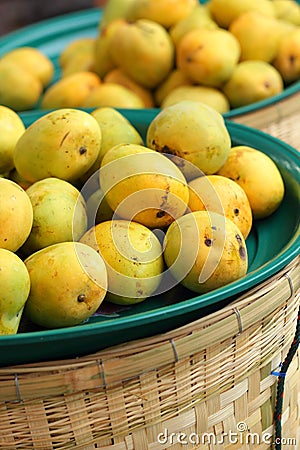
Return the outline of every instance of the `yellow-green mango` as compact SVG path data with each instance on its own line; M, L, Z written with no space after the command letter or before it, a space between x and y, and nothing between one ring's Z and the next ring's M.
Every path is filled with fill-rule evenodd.
M128 144L119 144L107 151L102 160L99 176L100 184L109 205L118 216L127 220L133 220L151 228L162 228L167 226L176 218L185 213L187 207L189 192L187 183L182 173L178 168L168 157L142 145Z
M84 199L80 192L69 182L56 178L46 178L32 184L26 191L32 204L33 212L33 224L32 229L28 237L21 250L24 254L29 255L40 249L56 243L70 241L78 241L87 229L87 221L86 204Z
M14 168L13 154L16 143L25 130L25 126L22 120L18 114L10 108L0 105L0 173L4 173L10 171Z
M93 71L94 66L95 52L95 46L96 38L92 37L84 37L73 40L68 44L64 47L59 56L59 64L61 69L61 73L62 77L78 72L88 72Z
M82 181L86 182L100 167L103 157L109 149L119 144L130 144L128 143L143 145L143 138L137 130L121 112L114 108L109 106L107 107L103 106L92 111L91 114L97 121L100 127L102 137L100 151L97 159L89 170L83 175Z
M153 294L156 290L161 282L164 266L161 243L153 232L141 224L133 221L121 220L110 220L98 224L87 231L80 241L92 247L95 251L97 250L105 262L108 276L108 286L106 300L118 304L134 304L142 302Z
M95 88L101 84L101 80L96 73L88 71L84 71L82 72L76 72L59 79L59 80L46 89L41 100L41 108L44 109L73 108L78 108L82 106L86 99Z
M273 5L273 1L267 0L210 0L208 3L208 8L213 18L221 28L229 28L231 22L244 12L251 11L255 11L267 17L275 17L275 11Z
M228 100L224 93L220 89L210 86L194 85L189 86L180 86L174 89L166 96L161 105L161 108L165 108L183 100L197 101L202 102L208 105L213 108L220 113L223 114L230 110L230 105Z
M248 236L252 227L252 210L247 196L244 190L239 184L227 177L219 175L208 175L193 179L189 183L190 192L188 208L192 211L197 211L204 210L213 211L220 214L223 214L238 226L245 240Z
M0 248L0 283L2 292L0 298L0 335L5 335L16 334L18 331L23 312L24 307L28 297L30 289L30 279L28 271L23 261L13 252L6 249Z
M21 66L16 61L8 60L9 59L4 60L0 59L0 84L1 88L0 93L0 104L8 107L16 111L30 110L36 106L43 90L43 86L40 80L26 68Z
M94 58L94 71L99 75L101 79L111 70L116 67L111 54L111 42L112 38L116 31L120 27L125 23L125 19L114 19L101 29L96 37L95 45Z
M235 36L239 43L241 48L240 61L249 60L262 60L268 62L272 62L277 52L281 37L282 37L282 29L275 18L265 16L255 11L250 11L242 14L230 23L229 31Z
M97 121L101 129L102 135L102 141L98 159L98 162L101 163L103 157L109 149L118 144L134 144L143 145L143 139L141 135L131 123L121 112L114 108L110 107L101 107L92 111L91 114ZM100 167L100 163L98 167Z
M85 99L81 107L88 108L95 108L103 106L118 108L127 108L129 109L134 108L138 109L146 107L144 103L140 96L128 88L119 84L110 82L106 82L99 85L93 89Z
M145 19L153 21L160 24L168 29L179 21L185 18L197 5L197 0L145 0L141 2L140 0L133 0L131 3L130 9L127 16L129 20L135 21L139 19Z
M166 29L158 23L145 19L139 19L133 22L124 22L119 25L112 34L110 41L110 47L111 57L115 65L123 70L129 76L138 83L147 88L152 89L158 86L167 76L174 67L174 58L175 50L174 45L170 36Z
M8 174L10 175L5 178L8 178L16 183L20 186L25 190L27 190L27 188L33 183L26 180L19 174L15 168Z
M280 205L283 199L285 190L283 180L280 172L274 161L266 154L262 151L248 146L235 146L230 151L227 161L218 172L218 174L230 178L240 185L245 191L250 203L254 219L260 219L268 217L276 211Z
M96 119L86 112L78 109L66 108L62 108L46 114L42 116L30 125L21 136L16 145L14 153L14 161L16 169L20 175L30 182L34 182L45 178L54 177L63 179L72 182L78 180L92 165L96 160L100 151L101 141L101 131Z
M174 68L169 74L163 82L159 84L157 88L154 91L154 97L156 106L161 107L163 101L168 94L174 89L181 86L187 86L192 85L192 81L181 71L177 68Z
M171 155L174 161L178 165L185 175L188 180L201 175L201 173L210 174L217 172L227 159L231 146L231 139L222 115L212 108L202 102L196 102L189 100L183 100L163 109L150 123L147 131L146 142L147 146L159 152Z
M290 23L299 26L300 24L300 6L298 2L294 0L274 0L272 1L275 13L276 18Z
M6 178L0 178L0 213L1 217L0 228L0 248L8 249L14 252L18 250L23 244L29 235L32 227L33 219L33 209L29 197L23 188L13 181Z
M29 71L33 76L38 78L42 84L44 88L52 81L54 74L54 65L49 57L37 48L28 46L22 46L12 50L8 52L2 57L2 61L7 60L12 61L16 63L21 67Z
M30 276L31 289L24 310L24 315L35 324L47 328L57 328L77 325L85 321L96 312L104 299L107 287L107 271L102 257L93 249L89 246L78 242L61 242L42 249L32 254L24 261Z
M168 268L175 279L193 292L205 293L224 286L246 275L248 267L248 258L246 245L242 234L237 226L228 218L220 214L210 211L194 211L186 214L172 223L166 232L164 244L164 259Z
M219 29L194 29L187 33L180 41L177 48L176 59L176 66L188 77L195 83L216 87L219 87L230 78L240 58L240 45L236 37L227 30Z
M86 202L86 209L88 220L88 229L97 224L108 220L112 220L114 216L114 211L111 209L101 188L99 188L91 194L88 198Z
M129 19L129 13L132 4L135 0L107 0L104 5L100 22L99 23L99 30L101 31L109 25L113 21L117 19Z
M281 75L285 83L289 84L296 81L300 79L300 27L297 27L289 32L281 39L277 53L272 63Z
M129 77L124 71L118 68L115 68L108 72L103 79L104 83L114 83L119 84L131 90L137 94L141 99L143 103L146 108L154 108L154 98L151 90L146 88L138 83L134 80Z
M247 60L238 63L233 72L231 77L224 84L221 89L229 100L231 108L235 108L248 105L271 97L281 93L284 89L284 85L282 77L278 70L268 62L260 60Z
M218 28L218 26L209 13L208 8L201 4L197 4L192 10L186 17L182 19L172 26L169 30L170 35L177 49L179 42L184 35L190 31L194 29L203 29L201 28L210 29L214 29Z

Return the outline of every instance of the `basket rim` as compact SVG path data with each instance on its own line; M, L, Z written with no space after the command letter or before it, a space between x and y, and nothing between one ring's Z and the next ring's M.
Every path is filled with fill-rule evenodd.
M16 364L0 368L0 374L13 373L16 368L30 372L33 368L46 366L55 367L77 367L101 360L103 361L129 355L143 354L147 350L156 348L165 344L173 350L172 357L176 361L176 350L174 351L174 342L184 338L190 339L200 331L208 333L210 328L217 330L224 324L226 331L226 335L216 335L215 340L219 342L239 335L256 323L270 320L271 315L282 308L282 304L293 298L296 303L300 305L300 255L299 255L279 272L268 279L260 285L239 296L236 300L221 309L172 330L149 337L137 339L112 346L87 355L73 358L51 360L47 362ZM197 340L197 352L203 345ZM272 298L272 303L265 302L268 297ZM210 340L210 345L214 344Z

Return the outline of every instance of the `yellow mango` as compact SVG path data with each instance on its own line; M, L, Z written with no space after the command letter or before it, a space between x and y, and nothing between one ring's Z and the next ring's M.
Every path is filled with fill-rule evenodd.
M184 214L187 207L189 193L186 181L183 175L176 165L168 158L160 153L140 145L130 144L119 144L107 151L102 160L99 177L101 187L111 208L121 218L138 222L150 228L161 228L167 226L176 218Z
M240 185L246 193L251 207L254 219L260 219L268 217L276 211L280 205L283 199L285 189L283 180L280 172L276 164L268 155L257 149L247 146L236 146L231 149L227 161L218 172L218 174L230 178Z
M164 258L168 268L175 279L193 292L205 293L224 286L246 275L248 266L248 258L246 245L242 234L237 226L228 218L220 214L210 211L195 211L184 215L172 223L166 233L164 244Z
M4 173L10 171L14 168L13 154L16 143L25 130L25 126L22 120L18 114L10 108L0 105L0 173Z
M18 331L23 312L24 307L28 297L30 289L30 279L28 271L23 261L13 252L6 249L0 248L0 281L2 292L0 298L0 335L5 335L16 334Z
M155 234L142 224L133 221L121 220L110 220L98 224L87 231L80 241L98 251L105 262L108 276L108 286L106 298L109 302L120 304L134 304L142 302L153 294L161 282L164 265L163 261L161 244Z
M103 260L99 254L89 246L78 242L61 242L42 249L32 254L24 261L30 276L31 289L24 310L24 315L31 321L40 326L48 328L55 328L72 326L82 323L95 313L105 298L107 287L107 271Z
M237 225L243 235L244 239L246 239L251 231L252 223L252 211L249 200L243 188L237 183L229 178L218 175L209 175L207 176L199 177L194 179L189 182L190 193L188 206L191 211L198 211L202 210L213 211L220 214L224 214L228 218Z
M27 128L18 141L14 151L14 161L17 172L26 180L30 182L34 182L45 178L54 177L63 179L67 181L76 181L88 170L96 160L100 151L101 141L101 131L96 119L86 112L78 109L66 108L61 108L42 116L34 122Z
M101 80L97 74L89 71L85 71L81 72L75 72L60 79L46 89L41 101L41 108L46 109L69 108L78 108L82 106L86 99L95 88L101 84Z
M12 61L16 63L21 67L29 71L33 76L38 78L42 84L44 88L47 87L52 80L54 75L54 65L49 57L38 49L34 47L23 46L14 49L8 52L2 57L1 61Z
M15 252L20 248L29 236L33 222L33 209L29 197L23 188L11 180L4 178L0 178L0 212L1 216L0 229L0 247Z
M32 109L36 106L43 90L43 86L40 80L26 68L21 66L16 61L1 59L0 62L0 84L1 88L0 93L0 104L8 107L16 111L23 111Z

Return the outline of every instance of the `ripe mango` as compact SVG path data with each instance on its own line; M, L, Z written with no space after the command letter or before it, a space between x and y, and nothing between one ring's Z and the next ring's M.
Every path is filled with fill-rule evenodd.
M110 46L111 58L115 65L120 68L131 78L146 88L152 89L158 86L167 76L174 66L174 60L175 48L170 36L166 29L158 23L145 19L140 19L133 22L124 22L119 24L114 31L110 39Z
M95 46L96 38L90 37L82 37L74 40L67 44L62 51L59 56L59 64L61 69L62 77L78 72L88 72L93 71L94 67L95 51Z
M140 0L132 0L127 16L129 20L135 21L139 19L145 19L153 21L168 29L179 21L185 18L197 5L197 0L145 0L141 2Z
M112 220L114 216L114 211L111 209L101 188L99 188L91 194L88 198L86 202L86 209L88 221L88 229L97 224L108 220Z
M291 83L300 79L300 27L297 27L284 35L281 40L278 49L277 53L272 63L281 75L285 83Z
M242 14L230 23L229 31L235 36L239 43L241 48L240 61L251 60L262 60L268 62L272 62L277 52L282 34L278 21L274 18L265 16L255 11L249 11Z
M182 100L198 101L204 103L213 108L221 114L223 114L229 111L230 107L229 101L223 92L219 89L210 86L194 85L189 86L180 86L172 90L164 99L160 107L164 108L170 106Z
M244 276L247 272L248 264L247 248L242 234L237 226L228 218L220 214L209 211L194 211L186 214L172 223L166 233L164 244L164 259L171 273L177 281L192 291L199 293L204 293L219 288Z
M99 156L99 161L101 162L103 157L109 149L118 144L135 144L142 145L143 141L142 137L135 127L132 125L126 117L114 108L110 107L101 107L92 111L91 115L97 120L102 132L102 141Z
M88 96L95 88L101 84L101 80L97 74L89 71L83 71L77 72L65 76L57 81L49 87L44 93L41 100L41 108L44 109L73 108L77 108L81 107Z
M142 86L132 79L125 73L120 68L116 68L108 72L103 79L104 83L116 83L121 85L131 90L137 94L141 99L143 103L145 108L154 108L154 100L153 95L151 90L146 88Z
M91 114L97 121L100 127L102 137L100 151L97 159L89 170L83 177L83 182L89 179L96 171L100 169L101 162L106 152L112 147L118 144L130 144L128 143L143 145L143 140L141 136L134 126L116 109L110 106L106 107L102 106L92 111Z
M164 266L162 254L162 248L160 242L154 233L142 224L133 221L121 220L113 220L100 223L87 231L80 241L88 245L97 250L104 260L106 265L108 277L108 286L106 298L109 302L120 304L133 304L142 302L156 291L161 281Z
M247 146L235 146L230 151L227 161L219 170L217 174L230 178L239 184L245 191L249 200L254 219L260 219L268 217L275 212L280 205L283 199L285 189L283 180L280 172L276 164L268 155L257 149Z
M2 57L1 61L12 61L18 64L20 67L25 69L33 75L33 76L38 78L44 88L47 87L52 80L54 75L54 65L49 57L42 52L38 49L33 47L26 46L22 46L12 50L8 52Z
M156 106L160 107L163 101L170 92L174 89L181 86L192 85L192 82L183 72L176 68L174 68L169 74L165 80L161 83L159 85L154 91L154 95Z
M189 202L189 208L192 212L195 211L204 210L213 211L224 215L237 225L243 235L244 239L246 239L251 231L252 223L252 212L249 200L243 188L236 182L226 177L218 175L209 175L202 177L196 178L189 182L190 193Z
M173 157L175 164L177 159L181 169L188 180L201 175L201 173L210 174L216 173L225 162L231 147L231 139L227 129L222 115L212 108L201 102L196 102L188 100L183 100L175 104L165 108L153 119L148 128L146 138L147 146L159 152L170 154Z
M131 8L131 4L132 4L134 0L107 0L102 10L102 15L101 19L99 23L99 30L101 31L105 28L112 22L117 19L128 19L128 15Z
M118 216L127 220L133 220L151 228L160 228L168 226L174 219L185 213L187 206L189 193L187 183L183 175L176 165L168 157L141 145L129 144L120 144L111 148L103 157L99 174L100 184L109 205Z
M49 113L42 116L30 125L22 135L16 145L14 153L14 160L15 166L20 175L30 182L34 182L45 178L54 177L63 179L67 181L76 181L89 169L96 160L100 151L101 141L101 131L95 118L88 113L78 109L66 108L62 108Z
M5 178L0 178L0 214L1 218L0 227L0 247L15 252L21 247L30 234L33 222L33 210L32 205L28 196L24 189L13 181Z
M183 73L195 83L216 87L220 87L225 82L229 79L240 58L240 46L239 42L235 36L227 30L218 28L216 29L195 29L190 31L184 35L177 46L176 59L176 65Z
M298 26L300 25L300 7L298 2L294 0L273 0L273 5L275 13L275 17L280 20L282 20Z
M48 328L55 328L73 326L84 322L98 309L106 294L107 284L107 271L103 260L99 254L89 246L78 242L62 242L42 249L32 254L24 261L30 276L31 289L24 310L24 315L35 324Z
M111 70L116 67L111 54L111 41L113 36L118 28L124 24L125 20L120 18L121 19L115 19L110 22L105 26L101 27L101 28L96 38L95 46L94 59L94 68L95 72L99 75L101 79Z
M16 334L18 330L24 307L28 297L30 289L30 279L28 271L23 261L13 252L6 249L0 248L0 281L2 292L0 298L0 335Z
M22 247L22 252L26 254L27 256L42 248L59 242L76 241L83 235L87 228L87 217L85 201L79 191L69 182L56 178L48 178L33 183L26 191L32 204L33 212L33 224L32 229L26 241Z
M255 103L255 102L270 98L275 95L279 94L283 91L284 85L283 80L278 70L273 66L265 61L259 60L247 60L237 64L229 80L222 86L222 90L227 97L232 108L235 108Z
M87 108L109 107L118 108L134 108L138 109L146 107L143 101L136 93L122 85L116 83L108 82L99 85L93 89L83 102L82 107Z
M229 28L232 21L238 17L243 13L249 11L255 11L267 17L275 17L275 12L273 4L273 1L267 0L242 0L244 1L236 0L210 0L208 3L208 7L213 19L215 20L220 27L225 28Z
M210 29L214 29L219 28L217 24L212 18L207 7L201 4L197 4L187 16L179 21L170 28L169 31L171 37L177 49L177 47L182 37L190 31L194 29L203 29L201 28Z
M13 154L16 143L25 130L25 126L22 120L18 114L10 108L0 105L0 173L4 173L10 171L14 168Z
M40 80L27 69L19 64L15 61L10 60L0 60L0 84L1 88L0 93L0 104L8 107L16 111L30 110L36 106L43 90L43 86Z

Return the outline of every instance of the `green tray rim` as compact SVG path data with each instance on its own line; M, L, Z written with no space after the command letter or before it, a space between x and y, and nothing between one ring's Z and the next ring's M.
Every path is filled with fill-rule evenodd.
M14 335L0 336L0 347L12 347L18 343L28 344L36 342L37 340L48 341L56 340L60 337L71 339L95 334L100 331L102 335L106 332L122 331L135 326L141 327L144 323L150 324L156 322L159 318L160 322L164 316L169 318L193 311L200 310L205 307L219 302L225 299L232 298L238 294L243 294L249 289L259 284L278 272L300 254L300 214L299 218L294 236L280 253L264 264L249 275L228 285L205 294L199 295L172 305L169 305L145 312L137 313L133 315L115 318L107 318L105 322L97 323L87 323L70 327L50 330L22 332ZM227 127L231 135L243 145L243 141L249 141L244 135L248 132L252 133L261 143L267 140L286 155L286 160L289 165L293 164L293 175L296 182L300 187L300 153L288 144L260 130L257 130L247 126L229 121L225 121ZM300 203L300 188L299 189L299 205Z

